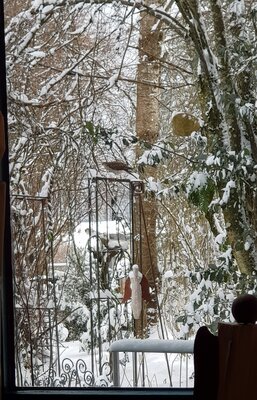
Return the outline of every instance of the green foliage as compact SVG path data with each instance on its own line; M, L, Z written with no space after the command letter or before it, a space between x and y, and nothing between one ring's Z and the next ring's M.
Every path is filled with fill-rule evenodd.
M215 192L215 186L213 180L212 180L208 178L206 184L206 185L200 187L190 192L188 197L192 204L193 204L198 207L202 212L207 213L211 202L213 199Z
M98 125L93 125L95 124L91 121L86 121L85 126L86 131L89 136L90 136L92 141L94 145L97 145L102 143L109 148L113 148L114 144L117 144L117 136L120 139L123 146L128 147L134 144L138 141L137 137L133 135L129 135L121 137L119 133L117 128L113 128L111 129Z
M96 131L94 126L92 122L90 121L86 121L85 126L87 134L88 133L92 140L93 144L97 145L96 144L98 143L98 139Z
M231 312L232 301L240 294L247 293L256 294L257 290L257 273L253 271L252 275L239 274L235 269L232 263L229 267L225 265L215 266L202 271L196 270L189 273L189 285L193 287L183 314L179 315L176 319L176 323L183 327L189 328L189 335L195 333L199 326L203 324L207 326L213 334L217 334L218 322L232 322L233 318Z

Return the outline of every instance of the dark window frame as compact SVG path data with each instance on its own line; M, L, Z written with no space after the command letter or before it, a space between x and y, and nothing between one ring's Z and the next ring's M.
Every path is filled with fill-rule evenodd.
M66 400L80 397L87 398L98 399L103 398L108 399L115 398L131 399L137 397L146 397L152 399L167 398L177 400L193 399L193 389L153 388L103 388L86 389L80 388L76 389L58 388L20 388L15 386L15 367L14 344L14 327L12 275L11 242L10 215L8 153L7 114L6 78L5 55L4 32L4 0L0 0L0 109L4 117L5 123L5 130L6 150L0 165L0 180L6 182L5 226L4 239L4 248L3 263L0 262L1 270L0 277L2 277L1 286L1 346L1 382L0 380L1 389L0 398L12 400L38 399L43 400L52 398Z

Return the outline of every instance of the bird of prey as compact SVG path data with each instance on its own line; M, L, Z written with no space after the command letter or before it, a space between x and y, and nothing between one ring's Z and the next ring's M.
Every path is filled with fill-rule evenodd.
M116 173L123 172L130 172L133 170L129 165L124 162L120 160L115 160L111 161L108 161L101 163L105 166L108 171Z

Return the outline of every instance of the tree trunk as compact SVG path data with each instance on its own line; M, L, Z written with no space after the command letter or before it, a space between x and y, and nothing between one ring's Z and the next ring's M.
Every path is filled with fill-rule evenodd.
M139 60L137 74L138 85L137 90L136 132L140 143L148 142L154 144L159 134L159 103L158 99L159 93L160 66L159 62L160 50L159 39L160 41L160 29L152 30L157 20L143 12L140 24L139 55ZM144 335L145 329L148 324L156 322L158 304L156 291L159 274L157 263L156 244L156 230L157 208L155 195L147 193L142 203L138 204L139 210L142 239L140 252L141 254L137 261L142 272L148 280L152 293L152 303L147 305L147 312L143 311L143 317L141 321L136 320L136 334L140 336ZM145 181L150 177L156 178L156 168L151 166L145 166L144 170L141 174L140 178ZM142 150L138 146L137 153L137 158L142 154Z

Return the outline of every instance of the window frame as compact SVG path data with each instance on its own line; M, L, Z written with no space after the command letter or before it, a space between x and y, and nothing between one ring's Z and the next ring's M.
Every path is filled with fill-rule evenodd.
M1 348L0 385L1 389L0 398L11 400L40 399L43 400L51 398L66 400L76 397L83 397L95 399L104 398L108 399L117 398L121 396L125 399L131 399L135 397L149 397L152 399L167 398L177 400L193 399L193 389L171 388L92 388L76 388L72 389L64 388L49 388L15 387L15 366L14 343L14 326L12 272L10 210L10 205L8 155L7 111L5 51L4 32L4 0L0 0L0 102L0 109L4 117L5 123L5 136L6 150L0 164L0 179L6 183L5 214L5 223L3 253L3 260L0 260L1 296L1 319L0 323L1 335Z

